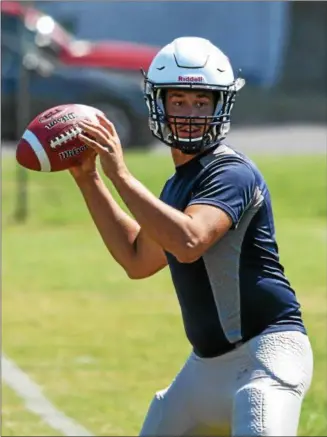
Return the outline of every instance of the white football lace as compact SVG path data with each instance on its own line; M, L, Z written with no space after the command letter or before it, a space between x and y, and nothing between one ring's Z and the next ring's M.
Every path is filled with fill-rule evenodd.
M54 149L61 146L67 142L75 138L81 133L82 133L82 129L80 127L76 126L77 127L72 128L66 132L63 133L58 136L53 138L50 142L50 147Z

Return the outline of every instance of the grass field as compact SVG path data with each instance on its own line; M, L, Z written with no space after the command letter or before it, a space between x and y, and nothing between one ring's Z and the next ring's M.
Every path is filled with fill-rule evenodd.
M148 279L140 281L131 281L120 267L113 262L103 245L87 213L80 194L67 173L49 174L29 173L29 219L24 225L13 222L15 195L15 164L12 157L5 157L2 163L2 270L3 350L12 359L35 381L43 387L44 393L55 406L97 435L134 435L138 432L150 401L155 391L168 385L190 351L184 334L179 310L167 269ZM271 190L282 262L303 306L303 312L314 350L315 368L312 386L304 404L299 434L309 436L327 436L326 412L327 408L326 393L327 381L326 362L327 329L326 318L326 161L325 156L307 157L267 157L257 157L256 161L264 173ZM2 436L24 436L59 435L36 416L26 410L23 401L4 385L2 395ZM127 160L134 174L158 195L163 182L173 171L169 156L140 153L127 154Z

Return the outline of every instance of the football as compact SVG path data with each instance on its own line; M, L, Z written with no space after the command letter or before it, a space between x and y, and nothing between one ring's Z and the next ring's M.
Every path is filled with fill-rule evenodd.
M102 111L90 106L79 104L67 104L53 107L41 113L30 122L22 136L16 148L16 159L19 164L28 169L37 171L48 172L53 172L65 170L71 167L78 165L91 153L91 149L81 142L78 136L83 131L79 126L79 121L92 121L99 122L96 116L98 113L103 115Z

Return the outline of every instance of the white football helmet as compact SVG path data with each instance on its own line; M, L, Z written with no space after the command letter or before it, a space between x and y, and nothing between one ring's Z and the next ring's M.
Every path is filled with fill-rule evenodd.
M229 60L222 51L212 44L209 40L197 37L182 37L176 39L161 49L154 58L149 68L147 76L144 72L144 95L149 111L149 126L154 136L171 147L177 148L188 154L195 154L220 142L228 133L230 126L230 116L236 94L245 85L245 80L241 78L235 79L233 71ZM163 98L163 92L164 88L202 89L217 92L216 106L212 116L192 117L172 117L166 114ZM190 125L193 119L198 120L194 124L205 126L204 135L198 138L179 138L173 134L168 121L168 117L176 123Z

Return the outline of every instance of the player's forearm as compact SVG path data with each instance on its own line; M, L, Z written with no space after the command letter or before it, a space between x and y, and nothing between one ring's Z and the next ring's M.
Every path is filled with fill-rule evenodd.
M142 228L165 250L171 253L179 259L185 259L185 254L192 249L193 246L197 244L197 238L195 230L193 229L192 218L185 214L166 204L152 194L149 190L130 174L117 175L111 179L114 184L121 197Z
M136 252L134 243L140 230L140 226L136 221L123 211L111 195L107 187L99 176L89 178L77 179L76 182L80 189L95 224L106 246L114 258L128 273L134 269L136 261Z

